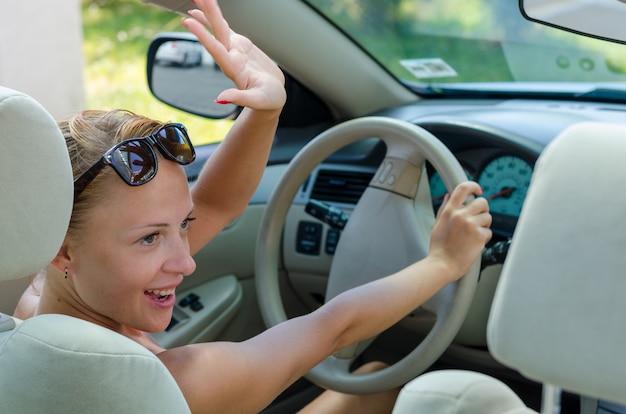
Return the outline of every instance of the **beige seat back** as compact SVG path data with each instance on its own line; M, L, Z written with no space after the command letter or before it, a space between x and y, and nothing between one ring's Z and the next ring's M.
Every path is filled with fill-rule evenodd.
M109 330L82 320L62 315L40 315L22 322L0 312L0 413L24 414L43 413L190 413L189 409L178 387L166 368L153 354L131 340ZM26 277L44 267L54 256L62 243L69 221L72 206L73 186L70 163L63 137L50 115L33 99L17 91L0 86L0 281Z
M496 292L488 326L488 348L498 360L536 381L576 393L625 404L626 362L623 350L626 343L626 194L626 126L598 123L581 123L569 128L545 149L538 162Z

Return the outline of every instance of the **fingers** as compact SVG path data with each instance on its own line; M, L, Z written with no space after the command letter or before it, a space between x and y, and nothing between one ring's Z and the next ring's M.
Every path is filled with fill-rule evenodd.
M492 217L488 210L485 210L482 212L474 215L474 219L475 223L484 228L490 228L490 227L492 223Z
M474 197L482 195L483 191L476 182L468 181L459 184L449 196L444 199L444 203L440 209L439 214L447 215L448 217L456 215L464 216L469 225L475 226L486 242L490 239L492 234L490 228L492 221L492 217L489 211L489 205L487 200L483 197Z
M483 248L491 238L493 234L490 228L492 221L492 216L487 212L486 212L473 216L472 219L474 222L482 239Z
M233 33L223 16L220 9L214 1L209 1L211 7L207 7L202 10L196 9L188 11L190 18L183 19L183 23L187 29L194 33L199 40L212 54L221 48L225 52L231 48L231 35Z
M458 207L466 203L468 199L472 199L476 196L483 194L483 190L478 183L471 181L467 181L458 185L454 190L450 196L449 201L453 206Z
M210 26L208 22L204 17L204 14L198 10L194 10L189 12L193 18L187 18L183 19L184 26L197 37L199 41L221 66L226 62L225 56L227 52L226 48L206 29Z
M231 36L233 33L223 15L216 0L194 0L200 9L189 10L188 14L192 17L183 19L183 23L188 30L195 34L198 39L221 67L225 71L230 68L224 66L228 64L227 54L231 47Z
M201 10L197 9L193 9L195 10L189 10L188 13L189 15L202 24L202 25L211 30L211 25L209 21Z
M467 181L460 184L453 190L452 194L447 193L444 197L443 202L438 212L438 216L449 208L459 208L467 204L471 204L475 200L475 196L482 195L483 191L481 187L475 182L471 181ZM479 203L482 207L486 207L488 212L488 205Z
M230 49L230 42L231 30L227 22L224 18L220 8L216 0L196 0L196 4L199 6L200 10L193 10L189 12L191 15L210 29L217 40L222 43L227 50Z

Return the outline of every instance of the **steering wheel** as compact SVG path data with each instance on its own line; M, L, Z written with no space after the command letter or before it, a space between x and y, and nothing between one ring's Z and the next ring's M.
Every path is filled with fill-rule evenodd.
M349 144L368 138L376 137L385 142L387 149L385 158L355 207L342 233L332 261L326 295L326 301L346 290L393 273L427 256L434 217L424 164L428 160L441 176L449 192L468 178L454 155L436 138L426 130L410 123L385 117L364 117L339 124L323 132L307 144L292 160L269 199L259 233L255 264L256 284L262 315L267 326L273 326L287 319L280 293L278 273L281 237L287 213L299 188L315 167L336 151ZM341 392L357 394L378 392L398 387L413 379L436 361L450 344L461 326L473 298L480 267L480 259L476 260L468 274L457 282L449 285L424 304L422 308L436 314L436 321L424 340L402 359L380 371L356 375L350 373L350 364L375 338L361 342L327 358L307 373L306 377L318 385Z

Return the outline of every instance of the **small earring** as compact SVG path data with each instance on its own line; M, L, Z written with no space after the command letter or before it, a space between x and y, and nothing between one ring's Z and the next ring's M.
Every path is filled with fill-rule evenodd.
M64 270L64 278L67 279L68 277L68 270L66 267Z

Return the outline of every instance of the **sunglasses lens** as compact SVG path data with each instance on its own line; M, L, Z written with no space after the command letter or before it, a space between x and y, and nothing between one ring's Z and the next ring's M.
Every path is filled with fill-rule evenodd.
M131 185L138 185L143 184L153 178L156 172L156 158L151 146L147 142L138 140L127 141L112 153L111 162L121 177Z
M186 132L182 126L174 125L166 125L156 132L154 136L163 149L169 153L174 160L181 164L190 164L195 158L195 152L188 136Z

